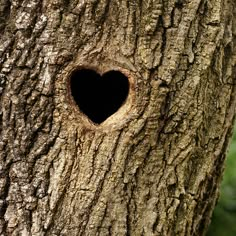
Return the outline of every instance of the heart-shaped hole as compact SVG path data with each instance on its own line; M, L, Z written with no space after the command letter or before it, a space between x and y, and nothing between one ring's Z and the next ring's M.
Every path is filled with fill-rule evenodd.
M96 71L89 69L80 69L73 72L71 76L70 83L71 93L73 97L81 112L82 112L90 119L95 123L100 124L119 109L125 101L128 95L129 91L129 82L127 77L119 71L115 71L115 70L107 72L101 76Z

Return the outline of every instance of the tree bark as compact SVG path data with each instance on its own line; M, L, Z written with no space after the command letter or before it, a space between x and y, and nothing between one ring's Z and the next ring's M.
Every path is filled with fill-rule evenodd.
M0 235L32 235L37 236L72 235L129 235L133 236L146 235L204 235L210 222L210 218L218 196L218 189L224 165L225 155L231 134L236 102L236 49L236 5L234 0L154 0L150 1L76 0L67 1L51 0L0 0L0 196ZM128 76L130 85L128 97L122 107L100 125L94 124L79 109L73 99L70 89L70 75L77 68L92 68L102 74L110 70L118 70Z

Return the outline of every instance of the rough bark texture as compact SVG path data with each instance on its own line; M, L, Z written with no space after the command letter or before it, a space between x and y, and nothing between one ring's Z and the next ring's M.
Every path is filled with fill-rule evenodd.
M236 7L235 0L161 0L140 1L134 0L23 0L0 0L0 165L0 235L32 235L36 236L73 235L129 235L133 236L146 235L204 235L209 223L212 212L218 196L218 188L222 173L226 150L231 132L234 115L236 92L235 66L236 58ZM131 85L129 97L120 110L100 125L93 124L79 111L70 94L69 78L72 71L81 66L96 68L101 73L113 69L120 70L129 76Z

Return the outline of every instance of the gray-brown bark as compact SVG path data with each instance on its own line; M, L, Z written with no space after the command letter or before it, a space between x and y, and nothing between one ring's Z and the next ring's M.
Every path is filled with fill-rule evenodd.
M207 228L218 194L218 188L222 173L226 150L232 127L236 99L235 72L235 52L236 16L234 0L189 0L143 1L75 0L67 1L51 0L47 1L35 0L0 0L0 7L0 142L0 235L51 235L136 235L203 235ZM78 109L72 99L69 89L69 77L72 71L79 66L91 67L102 73L112 69L120 70L129 76L131 85L130 93L126 102L120 110L100 125L94 125Z

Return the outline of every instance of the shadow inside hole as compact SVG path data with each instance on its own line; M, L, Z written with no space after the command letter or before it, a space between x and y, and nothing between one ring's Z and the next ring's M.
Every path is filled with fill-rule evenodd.
M70 82L71 93L76 103L81 111L90 119L95 123L100 124L119 109L125 101L128 95L129 91L129 83L128 79L125 75L118 71L110 71L101 76L94 70L86 69L75 70L71 77Z

